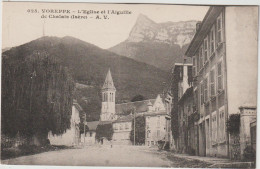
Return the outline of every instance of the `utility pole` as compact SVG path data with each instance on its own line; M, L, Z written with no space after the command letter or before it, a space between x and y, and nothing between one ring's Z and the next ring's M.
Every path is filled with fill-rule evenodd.
M134 146L136 141L135 134L136 136L135 131L136 133L136 129L135 125L136 127L135 122L136 124L135 120L136 114L135 109L133 109L134 113Z
M84 119L84 144L85 146L85 142L86 130L86 125L85 127L86 123L86 114L85 112Z
M32 94L33 84L33 80L36 75L36 71L34 71L31 76L31 81L32 79L31 84L30 97L30 114L31 112L32 98Z

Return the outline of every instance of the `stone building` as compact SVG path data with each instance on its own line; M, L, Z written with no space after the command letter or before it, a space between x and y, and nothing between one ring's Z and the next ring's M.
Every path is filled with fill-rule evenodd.
M196 124L198 127L198 154L201 156L209 156L228 157L230 153L229 135L226 130L226 122L230 114L240 113L239 107L248 104L256 106L257 101L257 97L256 93L257 89L257 48L258 44L257 40L258 34L258 8L251 6L246 7L232 6L223 7L221 6L212 6L208 11L202 22L197 24L197 31L186 52L185 55L193 59L193 91L195 107L194 111L198 111L200 117Z

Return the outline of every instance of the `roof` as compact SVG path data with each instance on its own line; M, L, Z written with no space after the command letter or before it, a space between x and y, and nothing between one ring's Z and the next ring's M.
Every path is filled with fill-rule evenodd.
M193 87L189 87L191 88L188 88L179 100L178 102L181 103L188 97L193 97L192 93L193 95Z
M128 115L119 117L115 122L114 120L114 123L121 122L131 122L132 121L134 116L131 114Z
M96 129L99 123L99 121L93 121L91 122L87 122L87 126L90 132L91 131L96 131Z
M106 74L106 78L104 84L102 88L103 89L111 89L116 90L113 82L112 76L109 68L107 75Z
M148 105L150 101L153 105L155 101L155 99L148 99L150 100L145 100L141 101L131 102L119 104L116 104L115 108L116 110L116 114L119 115L125 115L130 114L132 109L135 108L135 110L137 113L144 112L148 111Z
M83 111L82 107L78 104L77 100L73 99L73 104L79 111Z
M216 19L221 12L224 8L223 6L212 6L208 11L205 16L201 24L199 29L197 31L188 48L185 54L187 57L191 57L195 55L195 53L199 47L199 46L202 42L210 30L212 25L215 23Z

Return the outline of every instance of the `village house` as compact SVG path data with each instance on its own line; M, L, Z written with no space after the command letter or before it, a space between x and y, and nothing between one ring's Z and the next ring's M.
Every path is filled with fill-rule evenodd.
M132 124L134 117L141 116L145 116L146 124L145 125L146 132L145 141L145 145L149 146L153 145L157 145L158 141L162 140L166 141L170 143L171 137L171 128L170 121L171 117L170 115L172 100L171 96L168 94L163 100L159 94L156 99L152 99L133 102L124 103L120 104L115 104L115 99L116 89L113 82L112 77L110 70L109 70L106 77L104 84L102 88L102 105L100 117L100 124L106 122L111 122L113 126L114 131L112 141L113 144L119 144L128 145L132 144L130 140L130 133L133 127Z
M174 130L178 130L178 137L175 137L175 149L179 152L183 152L187 153L190 151L195 150L195 138L196 132L194 130L194 123L190 124L191 122L189 120L191 116L193 108L193 103L192 72L192 63L190 58L184 58L182 62L175 63L173 68L172 71L173 82L172 86L173 98L174 96L173 102L174 106L173 107L173 111L172 118L173 116L176 120L177 126Z
M250 6L247 7L231 6L224 7L220 6L212 6L208 11L202 22L197 24L196 33L187 50L185 55L193 59L193 92L195 105L193 111L199 113L199 119L196 123L198 130L198 139L197 144L198 155L203 156L207 156L230 157L232 152L230 150L233 144L226 129L226 123L230 115L238 113L241 115L240 138L241 155L246 146L250 145L250 122L256 117L257 91L257 50L258 24L257 20L258 12L258 8Z
M53 135L52 132L49 132L48 134L48 138L50 142L51 145L64 145L71 146L78 145L80 142L80 131L79 127L80 121L80 112L83 111L83 110L76 100L73 100L72 113L70 121L70 128L66 130L66 132L61 135Z

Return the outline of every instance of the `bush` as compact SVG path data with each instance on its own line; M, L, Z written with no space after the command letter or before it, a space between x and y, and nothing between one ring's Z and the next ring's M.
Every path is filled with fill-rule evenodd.
M255 161L256 159L256 153L252 146L248 146L250 145L246 146L246 148L244 150L244 159L247 161Z
M237 134L239 133L240 123L240 114L231 114L229 117L227 123L226 121L226 126L227 132L229 132L231 134Z
M114 132L113 129L112 123L107 123L109 124L99 124L97 127L96 132L96 136L95 136L98 141L101 141L102 138L106 138L108 141L112 140L113 132Z

